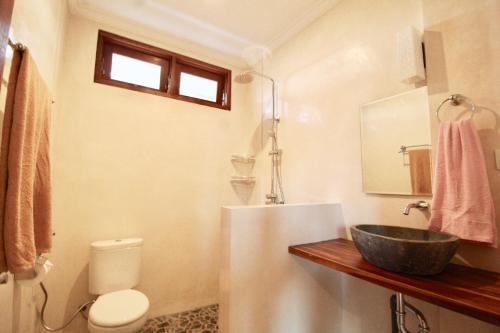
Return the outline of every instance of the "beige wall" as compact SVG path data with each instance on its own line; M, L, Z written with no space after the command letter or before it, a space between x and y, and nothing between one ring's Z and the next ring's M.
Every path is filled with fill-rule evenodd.
M64 1L47 0L34 7L29 1L18 0L14 11L13 28L16 39L28 45L54 95L56 102L53 112L53 145L54 227L56 234L51 260L56 264L46 281L50 296L46 318L51 326L57 326L75 310L76 306L91 298L87 292L87 271L89 243L94 240L123 237L143 237L145 241L142 280L139 288L149 296L153 316L217 302L218 280L220 207L224 204L241 204L252 202L255 192L237 194L228 181L235 171L229 157L234 153L249 153L256 140L245 128L254 128L248 124L260 121L260 114L246 110L246 86L233 86L233 107L231 112L92 83L97 30L104 29L223 66L230 67L213 59L220 58L214 52L188 53L189 46L179 41L174 46L128 33L73 16L65 18L67 9ZM18 332L31 332L35 326L31 291L16 294ZM86 323L79 316L66 332L86 332ZM235 73L241 69L231 68Z
M55 96L57 93L56 88L61 54L63 47L63 41L65 29L67 10L67 5L65 1L55 0L34 1L26 0L16 0L12 18L11 26L15 39L29 47L32 55L36 62L43 77Z
M494 0L466 1L440 1L424 0L425 41L428 49L429 75L428 81L430 106L434 111L441 101L453 93L461 93L471 98L478 105L479 113L474 118L483 146L491 189L497 214L497 226L500 226L500 171L495 168L494 149L500 149L500 2ZM488 269L500 271L500 249L487 248L465 244L461 246L460 255L465 262ZM456 117L464 108L451 109L446 107L442 113L445 119ZM435 140L437 133L437 123L433 122ZM500 228L496 231L500 234Z
M176 311L217 301L220 205L242 202L228 183L234 170L228 159L231 154L252 150L262 155L255 171L260 180L268 178L267 155L258 142L261 134L259 104L252 104L245 87L233 85L233 110L229 112L92 83L97 29L102 28L183 53L184 49L174 49L168 44L127 33L74 17L68 20L60 80L58 85L58 55L66 10L64 1L48 0L41 2L17 0L13 21L15 37L29 46L44 76L55 94L53 161L54 169L54 224L56 235L52 259L56 266L46 281L51 297L47 319L56 326L89 296L87 290L88 243L97 239L136 236L145 238L143 278L139 288L151 298L153 314ZM282 115L280 138L284 151L284 178L288 202L340 201L347 224L378 223L426 227L428 215L413 211L407 218L401 215L402 208L411 198L364 195L361 190L361 160L359 136L359 104L412 89L399 81L396 45L396 33L411 24L421 28L425 22L428 55L430 106L432 110L450 92L460 92L473 98L483 108L477 122L484 145L495 202L500 212L500 176L493 166L492 148L500 148L497 120L500 114L500 72L499 5L497 1L405 0L345 0L275 52L265 69L279 80L279 109ZM389 332L388 290L343 276L343 332ZM464 316L421 302L415 302L427 315L434 332L493 332L495 328ZM460 255L468 262L484 268L499 270L499 250L463 245ZM85 331L85 322L80 318L67 332ZM213 62L208 55L190 54L195 57ZM263 201L254 193L251 201Z
M234 85L232 92L233 107L230 112L162 97L93 83L97 29L103 29L175 51L172 47L84 19L72 16L68 20L67 36L62 65L59 105L61 109L54 119L54 151L53 158L55 243L52 258L56 265L49 279L49 287L54 293L49 319L56 323L67 317L76 306L87 300L89 244L94 240L127 237L143 237L144 241L142 280L138 288L150 298L152 315L159 315L217 302L220 224L220 207L224 204L242 204L228 181L234 170L230 162L230 155L247 149L250 136L245 134L245 128L251 128L254 115L247 110L245 101L247 97L245 86ZM80 317L77 323L67 331L84 330L85 324ZM187 54L203 60L207 59L198 54Z
M15 41L20 42L28 47L43 77L56 100L60 97L57 92L58 75L66 21L67 6L65 1L55 0L38 1L24 0L16 0L12 16L11 29ZM2 299L0 308L2 312L7 311L9 307L13 305L12 332L34 332L37 322L34 298L39 292L39 288L22 288L12 283L9 287L14 288L13 301ZM3 117L4 102L6 87L2 85L0 101L0 118ZM7 61L4 79L8 79L10 61ZM10 327L8 323L0 322L0 327L5 328ZM57 112L58 105L56 105L53 112Z
M429 215L415 210L407 218L401 214L403 206L416 199L393 196L367 195L362 192L360 142L359 105L380 98L394 95L415 87L399 83L396 42L397 33L409 25L421 27L424 19L426 30L438 31L442 44L427 43L429 71L430 109L434 110L438 102L452 92L460 92L473 98L484 109L478 117L478 125L485 147L490 178L496 202L499 203L500 175L493 169L492 148L500 146L497 121L500 114L499 74L500 13L498 1L420 1L416 0L396 1L345 0L275 52L271 61L265 64L266 70L279 81L280 110L282 114L281 141L284 151L284 181L289 202L337 201L342 202L346 224L371 223L400 225L426 228ZM390 291L350 277L345 276L343 282L343 332L390 332L389 302ZM418 301L414 301L426 314L434 332L495 332L496 328L473 319ZM461 255L474 265L500 271L499 251L478 246L462 246ZM444 74L447 81L441 82Z

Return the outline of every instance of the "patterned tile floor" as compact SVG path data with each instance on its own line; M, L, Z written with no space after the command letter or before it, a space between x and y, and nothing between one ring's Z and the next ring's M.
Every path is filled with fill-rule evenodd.
M217 323L218 317L218 304L217 304L184 312L153 318L147 321L141 333L218 333L218 327Z

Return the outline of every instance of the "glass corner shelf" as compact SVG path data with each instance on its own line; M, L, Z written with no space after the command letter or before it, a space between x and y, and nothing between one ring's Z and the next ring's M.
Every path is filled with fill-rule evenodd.
M231 156L231 160L232 162L243 163L254 163L256 159L255 160L255 156L251 155L233 155Z
M256 181L256 178L252 176L233 176L231 179L231 183L234 184L250 185L254 185Z

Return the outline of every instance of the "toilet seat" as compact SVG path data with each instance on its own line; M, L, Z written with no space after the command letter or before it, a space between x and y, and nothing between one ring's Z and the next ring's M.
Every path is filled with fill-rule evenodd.
M139 320L141 321L146 319L145 316L149 308L149 300L144 294L136 290L130 289L126 289L105 294L98 297L96 301L91 307L89 313L89 325L105 328L111 328L129 325Z
M136 321L127 325L116 327L106 327L94 325L91 321L88 321L88 328L89 332L94 333L136 333L141 331L145 324L148 318L146 313L143 317Z

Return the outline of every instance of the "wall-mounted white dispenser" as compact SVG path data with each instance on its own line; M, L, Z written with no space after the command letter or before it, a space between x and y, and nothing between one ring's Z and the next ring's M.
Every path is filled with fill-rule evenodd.
M38 284L43 281L53 266L53 264L45 257L41 254L36 260L34 268L28 271L21 273L15 273L15 281L20 285L26 287L32 287Z
M426 79L426 75L424 65L424 57L422 43L422 34L419 30L412 26L409 26L397 34L397 45L399 72L401 81L405 83L412 84L418 83L423 81Z

